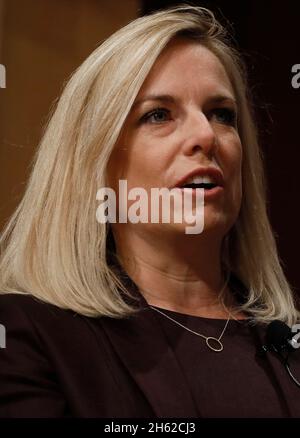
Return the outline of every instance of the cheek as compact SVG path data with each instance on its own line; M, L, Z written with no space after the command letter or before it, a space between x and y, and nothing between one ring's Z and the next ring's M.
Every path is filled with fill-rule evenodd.
M240 139L237 133L230 135L223 139L222 145L220 149L220 153L223 166L223 170L228 179L238 178L241 176L242 160L242 147Z
M242 183L242 168L243 154L242 145L240 141L240 139L237 143L235 150L234 148L233 159L233 168L235 169L236 177L240 186Z
M125 131L120 137L113 150L110 156L107 168L107 173L109 186L115 189L118 187L119 180L121 179L130 180L130 175L135 167L136 153L134 146L134 142L130 137Z
M130 143L130 147L127 151L127 157L124 157L124 162L126 162L126 176L129 186L144 187L144 188L159 187L162 185L164 176L168 165L168 147L160 141L143 137L144 138L137 138L132 142Z
M162 162L161 155L158 150L151 149L144 140L140 141L137 139L134 141L126 141L120 142L115 148L109 160L107 171L109 187L111 187L118 192L119 179L126 180L128 184L128 189L135 187L140 187L149 188L153 187L160 182L159 176L162 174Z
M232 191L233 203L237 209L240 207L242 196L242 147L240 142L237 142L236 147L234 148L230 157L230 175L229 177L232 182Z
M115 147L109 159L107 167L107 182L108 186L116 190L118 186L118 182L122 177L123 172L124 174L124 162L123 155L121 148L117 147Z
M241 202L242 190L242 161L243 157L241 141L237 135L227 137L227 142L224 142L220 151L222 168L224 173L226 183L228 190L227 192L231 199L234 204L238 204Z

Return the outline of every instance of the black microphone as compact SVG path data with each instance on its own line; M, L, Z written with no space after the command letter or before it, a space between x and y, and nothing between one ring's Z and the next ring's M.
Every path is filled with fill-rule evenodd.
M283 322L279 320L273 320L268 326L266 332L266 344L262 346L261 350L260 355L264 355L266 352L270 351L276 354L280 359L289 375L295 384L300 388L300 383L294 376L291 371L289 366L288 359L289 353L294 351L300 347L300 343L298 342L299 334L296 334L293 338L293 332L290 327ZM284 358L283 353L287 353Z
M292 331L289 326L282 321L278 320L274 320L268 325L266 333L266 346L262 347L267 351L271 350L276 353L285 351L290 352L295 351L300 345L295 337L291 336L293 335Z

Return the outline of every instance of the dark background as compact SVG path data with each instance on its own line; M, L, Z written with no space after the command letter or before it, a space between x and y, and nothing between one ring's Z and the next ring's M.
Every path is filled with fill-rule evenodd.
M30 169L30 162L52 102L60 93L62 85L69 75L103 39L130 20L140 15L171 5L182 3L177 1L122 0L118 1L91 0L0 0L0 62L7 67L7 90L0 89L0 198L0 230L22 196ZM269 199L268 209L287 278L296 291L300 293L300 266L298 267L299 227L300 221L299 205L300 159L300 88L294 89L291 84L292 76L291 67L300 63L300 2L289 0L284 2L249 0L220 0L216 1L192 1L186 3L207 7L212 10L223 24L232 26L232 32L248 66L250 87L254 95L256 115L267 175Z

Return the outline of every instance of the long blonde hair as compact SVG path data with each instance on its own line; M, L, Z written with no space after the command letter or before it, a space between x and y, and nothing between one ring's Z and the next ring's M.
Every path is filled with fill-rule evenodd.
M121 318L137 310L124 299L123 292L127 293L123 281L108 262L108 248L111 237L107 226L96 221L96 192L101 187L105 187L107 163L132 105L153 64L171 39L179 35L195 40L215 53L224 66L233 86L239 107L239 131L243 147L243 201L238 219L226 238L222 253L223 264L240 278L248 289L248 296L242 310L250 312L256 321L266 322L277 318L293 324L298 318L291 290L281 267L272 230L267 216L264 174L256 132L249 106L244 68L235 49L231 48L224 28L218 23L211 12L203 8L187 5L180 5L136 19L115 33L99 46L75 72L66 86L54 112L49 121L34 160L34 165L24 197L5 228L1 238L0 281L0 292L30 294L46 302L89 316L106 316Z

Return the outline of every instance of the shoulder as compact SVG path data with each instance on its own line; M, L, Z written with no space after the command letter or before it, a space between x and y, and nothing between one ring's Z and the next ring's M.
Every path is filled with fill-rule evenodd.
M69 309L63 309L51 304L42 301L31 295L19 294L0 294L0 323L6 332L7 343L22 339L23 343L39 344L43 350L59 350L62 352L69 349L72 343L84 347L85 343L91 336L91 331L95 325L98 333L102 331L101 327L100 318L93 318L85 317Z
M50 308L54 309L58 309L58 307L52 304L47 303L41 300L30 294L20 293L4 293L0 292L0 310L6 310L15 309L13 310L21 309L25 310L25 311L29 309L33 311L36 310L40 311L47 308L49 310Z
M4 313L17 312L15 311L21 312L25 312L29 310L35 312L33 311L39 312L46 308L49 310L49 308L55 308L56 306L44 302L34 297L33 295L20 293L0 293L0 312Z
M8 323L12 325L18 325L21 323L32 323L45 325L49 323L57 322L72 321L74 318L75 312L68 310L62 309L54 305L42 301L29 294L18 294L10 293L8 294L0 294L0 323L4 324Z
M95 336L85 318L70 310L60 308L54 305L43 302L30 295L18 294L0 294L0 318L2 342L0 346L0 417L33 416L49 417L54 416L64 416L65 410L75 403L73 388L80 387L83 392L86 387L92 387L91 379L95 377L95 372L91 375L86 370L91 370L91 362L96 359L100 344L102 328L100 324L97 333L101 335ZM99 359L97 363L97 371L106 370L106 364ZM69 399L69 406L65 403Z
M0 324L5 327L6 333L7 346L11 345L15 342L19 344L31 346L40 347L41 351L47 352L51 355L60 356L72 356L81 351L90 351L101 346L108 349L108 339L113 333L117 333L123 338L124 331L132 330L135 333L140 326L136 318L126 319L116 319L103 316L95 317L90 317L79 314L72 310L68 309L63 309L57 306L42 301L31 295L19 294L0 294ZM141 317L139 319L140 325L144 322L145 318Z
M2 339L4 333L5 343L5 348L0 348L0 383L2 372L7 377L12 365L16 368L16 375L26 372L33 376L36 372L43 376L53 372L61 376L62 381L73 373L80 373L82 369L89 369L91 360L95 360L99 352L107 351L107 342L102 323L102 318L93 318L80 315L71 310L63 309L51 304L43 302L30 295L12 294L1 294L0 299L0 323L2 327ZM98 369L102 369L107 365L102 361L98 365Z

